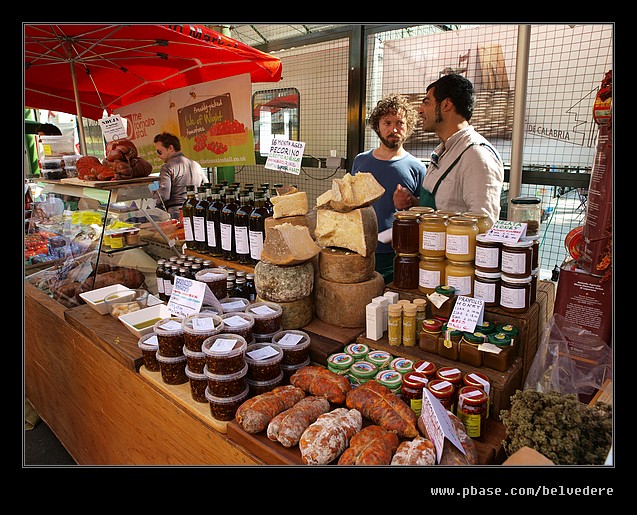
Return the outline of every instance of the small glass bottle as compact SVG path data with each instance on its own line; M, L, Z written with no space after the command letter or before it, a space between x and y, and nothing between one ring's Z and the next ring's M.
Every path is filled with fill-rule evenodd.
M418 213L407 210L405 211L399 211L394 214L394 219L392 225L392 247L397 254L418 254L419 230Z
M478 347L486 341L482 333L476 333L464 332L463 336L460 343L460 353L459 358L461 362L474 367L481 367L483 364L483 352Z
M497 272L491 273L482 271L476 268L475 271L473 296L474 298L483 300L485 307L497 307L500 302L501 272Z
M422 298L414 298L413 303L416 307L416 328L417 332L415 337L418 338L418 335L422 328L422 322L427 318L426 311L426 307L427 303L426 299Z
M246 273L246 282L245 287L247 294L247 299L251 302L255 302L257 297L254 279L254 273Z
M436 288L433 294L428 295L431 316L444 322L447 322L453 310L457 299L456 290L453 286L444 284L436 287Z
M250 204L249 193L243 189L240 195L240 202L234 216L234 224L235 244L238 262L244 264L252 264L249 236L249 218L253 208Z
M500 307L504 310L511 313L525 313L530 308L531 276L520 278L510 277L503 273L501 277L501 286Z
M183 221L185 242L188 249L195 249L195 244L193 222L194 209L197 202L195 187L194 185L186 185L186 192L187 197L182 206L182 215Z
M222 256L221 239L220 214L224 204L221 199L218 187L212 189L211 198L206 215L206 227L208 247L208 253L213 256L219 257Z
M419 253L422 257L433 258L445 258L445 248L447 216L434 213L420 215L419 234Z
M402 305L396 304L390 304L388 307L388 342L390 346L398 346L402 344Z
M457 416L464 424L467 435L474 439L481 440L485 433L486 425L486 421L488 414L488 396L483 390L475 386L464 386L459 389L458 394Z
M422 408L423 391L429 380L422 372L412 371L407 373L403 376L403 380L401 388L401 397L404 402L408 404L411 409L415 412L417 416L420 416Z
M436 287L444 283L446 267L446 259L444 257L421 257L419 264L418 291L426 294L435 292Z
M419 348L427 352L437 354L437 349L438 339L441 333L442 325L442 321L434 318L430 318L423 321L419 337Z
M460 295L468 297L473 297L473 288L475 273L473 262L469 261L456 261L448 260L447 263L445 273L445 284L452 286L456 289L456 295Z
M165 295L164 284L164 266L167 260L163 259L159 259L157 262L157 266L155 272L158 294L158 298L163 301L166 301Z
M417 335L418 331L416 323L417 319L416 315L417 313L417 306L413 304L403 306L403 317L402 340L402 344L407 347L412 347L416 345L417 341Z
M417 253L409 254L397 253L394 259L394 268L393 283L394 287L401 289L414 289L418 288L419 280L419 254Z
M197 252L202 253L208 253L207 231L206 220L207 211L209 206L209 202L207 198L207 194L206 187L203 185L197 188L197 202L194 208L192 218L194 238L194 247Z
M532 267L532 249L533 241L519 241L513 242L503 243L501 254L501 272L510 277L522 278L531 275Z
M454 261L472 261L475 259L476 237L478 233L478 229L477 222L475 218L459 216L453 216L448 219L446 231L445 250L445 255L447 259Z
M441 333L438 338L437 347L437 354L447 359L456 361L459 360L460 344L463 332L459 330L450 328L449 329L445 323L442 328Z

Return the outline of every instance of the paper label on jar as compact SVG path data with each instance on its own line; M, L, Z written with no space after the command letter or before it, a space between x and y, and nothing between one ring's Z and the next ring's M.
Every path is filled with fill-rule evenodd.
M440 271L431 271L420 269L419 272L419 286L426 288L435 288L441 284L442 284L442 280Z
M248 322L243 318L237 315L224 319L224 323L230 326L231 327L239 327L247 324Z
M498 268L500 252L498 248L492 248L486 247L476 246L475 259L475 267L492 268Z
M277 343L281 346L287 347L291 347L296 345L303 339L302 335L293 334L289 333L283 336Z
M514 253L503 251L502 253L501 272L508 274L522 274L526 273L526 268L527 264L526 259L527 256L526 253Z
M461 373L459 369L455 368L452 368L454 369L444 370L439 372L439 375L443 377L451 376L455 376Z
M440 232L433 232L423 231L422 236L422 250L441 251L445 251L445 246L446 234L444 231Z
M508 308L517 309L515 308L522 309L526 307L526 288L509 288L502 285L501 288L501 295L500 302L501 306Z
M256 361L266 359L278 355L278 353L276 349L268 345L255 350L253 350L247 353L250 358Z
M210 349L215 352L220 353L225 353L231 351L235 347L237 340L233 339L219 338L213 344Z
M474 283L474 298L482 299L484 302L495 303L496 283L483 283L476 280Z
M503 350L496 345L486 342L481 344L478 347L479 350L495 354L499 354Z
M202 280L208 282L224 280L227 278L224 274L207 272L206 273L200 274L199 277Z
M204 318L192 318L192 324L194 331L208 331L214 329L214 320L210 317L206 317Z
M276 314L276 311L274 310L270 307L266 305L262 305L250 309L250 311L256 314L261 315L269 315Z
M446 245L445 249L448 254L453 254L464 255L469 254L469 235L458 235L446 234Z
M464 295L462 296L470 295L472 290L472 276L455 276L447 275L447 285L452 286L456 289L456 295Z

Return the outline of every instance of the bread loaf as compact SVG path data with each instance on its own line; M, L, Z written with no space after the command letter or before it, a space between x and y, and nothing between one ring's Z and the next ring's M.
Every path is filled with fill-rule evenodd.
M367 256L375 251L378 239L378 224L375 210L370 206L344 212L339 212L328 209L317 209L317 215L315 233L317 244L323 247L341 247L357 252L363 256Z
M347 173L340 179L334 179L332 183L332 188L321 195L317 199L317 207L327 207L340 212L346 212L358 208L371 205L375 201L382 197L385 190L378 182L371 173L365 172L359 172L354 175Z
M391 465L436 465L436 452L435 447L432 441L423 437L419 436L411 440L401 442L391 460Z
M305 397L305 391L292 385L278 386L272 390L248 399L241 404L237 410L236 415L237 421L246 432L251 433L257 433L266 429L271 420L278 414L291 407Z
M384 386L374 380L370 380L347 393L346 406L351 409L357 409L365 417L389 431L395 432L400 437L412 438L419 435L416 425L418 417L412 409L399 397Z
M264 243L261 254L261 259L273 264L286 266L301 264L309 260L319 253L321 249L316 244L312 238L307 227L288 223L284 223L266 230Z
M397 435L377 425L372 425L363 428L351 438L349 447L343 453L339 458L338 465L391 465L392 456L399 444L399 439Z
M303 433L299 441L302 461L306 464L313 465L326 465L338 458L348 446L350 440L362 427L362 414L355 409L337 408L319 416Z
M346 395L352 388L348 379L329 370L321 366L314 366L308 365L297 370L290 378L290 383L313 395L323 397L333 404L340 405L344 404L346 399Z
M287 448L297 445L305 429L318 418L321 414L326 413L330 410L330 403L325 398L313 396L307 396L290 408L275 416L268 425L267 430L267 437L272 441L277 441Z

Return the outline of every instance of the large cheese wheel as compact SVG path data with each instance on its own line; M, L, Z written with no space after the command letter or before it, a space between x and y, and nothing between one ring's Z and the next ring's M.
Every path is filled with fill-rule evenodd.
M258 295L265 300L276 302L289 302L306 297L312 293L314 284L314 267L311 261L296 265L286 266L272 264L264 261L259 261L255 266L255 288Z
M314 316L314 303L313 296L310 295L301 299L289 302L277 302L282 311L280 322L282 330L295 329L299 329L305 326L311 322ZM257 301L266 300L257 295Z
M375 252L367 256L363 256L348 249L327 247L322 249L319 254L319 271L322 278L332 282L343 283L358 283L366 281L372 278L375 270Z
M342 247L357 252L363 256L367 256L375 251L378 239L378 224L376 215L372 205L345 212L339 212L328 209L317 209L317 218L315 232L315 237L319 246L326 247Z
M373 298L382 295L385 285L381 274L375 271L371 280L358 283L340 283L329 281L319 276L317 278L314 290L314 304L317 317L323 321L334 326L347 328L364 327L366 323L366 305L370 303Z

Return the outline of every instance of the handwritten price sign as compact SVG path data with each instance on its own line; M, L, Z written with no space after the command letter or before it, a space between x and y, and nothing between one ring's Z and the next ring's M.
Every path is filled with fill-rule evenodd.
M448 327L466 332L474 332L476 324L482 324L484 313L484 300L462 296L458 296L453 310L448 322Z
M515 242L519 241L520 238L526 235L527 224L523 222L516 222L503 220L499 220L494 223L493 227L488 230L485 235L486 239L490 241Z

